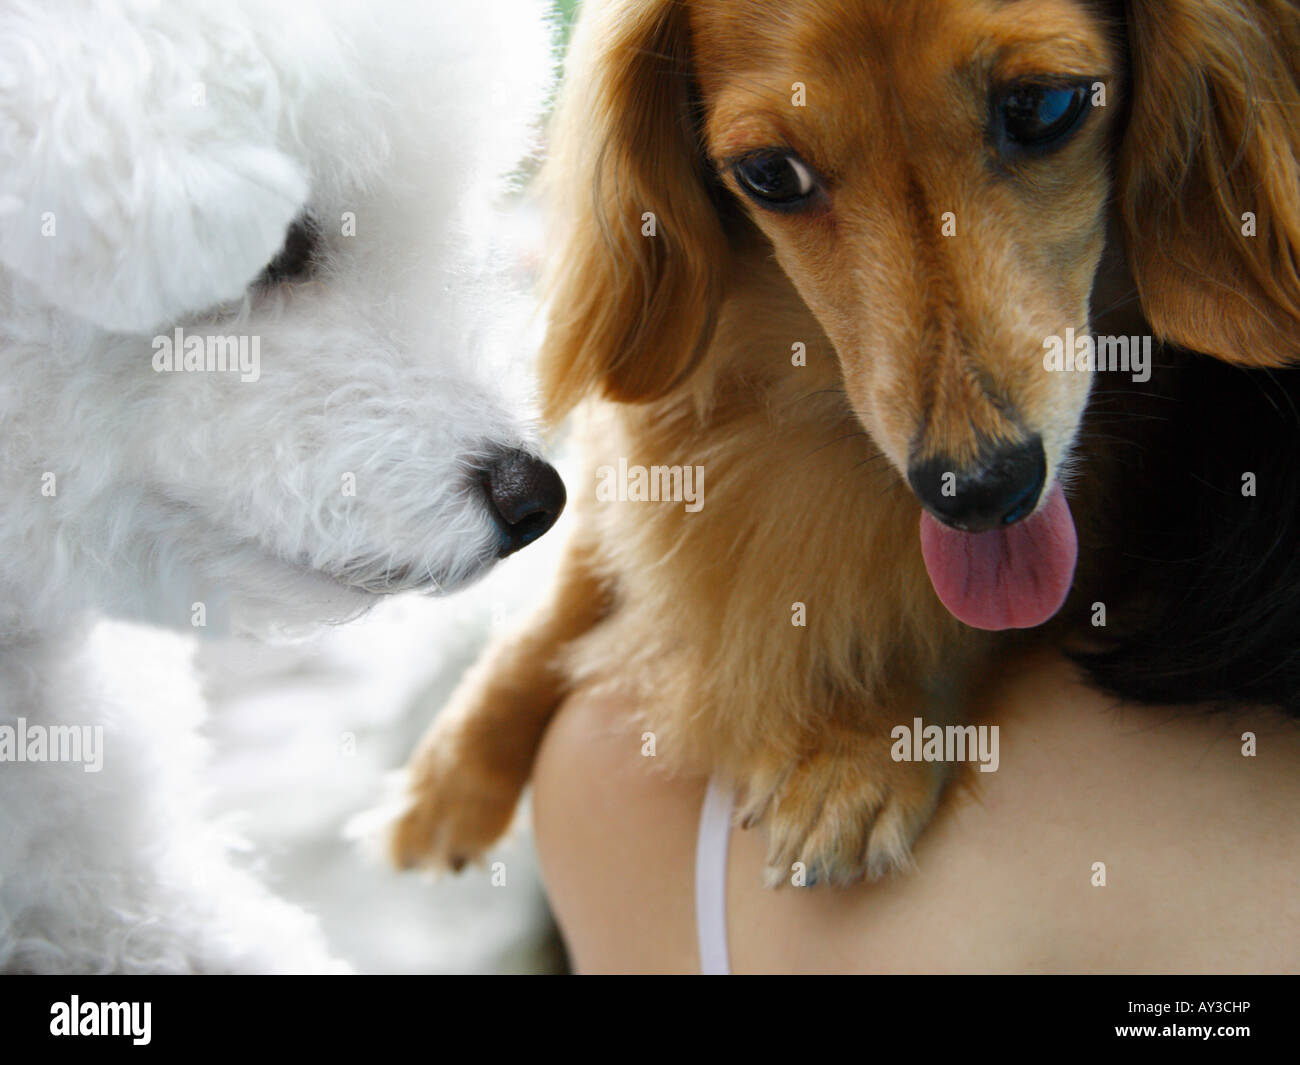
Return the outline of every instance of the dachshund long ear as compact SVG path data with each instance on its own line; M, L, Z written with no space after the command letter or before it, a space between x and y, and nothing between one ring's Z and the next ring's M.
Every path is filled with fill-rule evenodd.
M591 391L625 403L647 401L665 395L691 372L712 336L727 246L697 142L686 4L669 0L613 0L585 13L579 26L553 137L554 151L545 182L553 213L551 316L540 364L548 418L556 421Z
M1132 76L1131 116L1120 158L1119 189L1130 259L1147 315L1159 334L1182 345L1242 365L1275 366L1300 360L1300 59L1300 10L1293 0L1127 0Z

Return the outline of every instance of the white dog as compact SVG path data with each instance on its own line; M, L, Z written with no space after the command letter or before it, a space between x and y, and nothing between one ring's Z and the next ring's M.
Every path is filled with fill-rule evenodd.
M100 619L109 617L203 633L346 620L393 591L455 588L546 530L563 505L563 488L520 415L523 313L489 241L492 202L524 155L551 76L552 54L542 0L384 3L283 0L7 0L0 10L0 630L0 969L27 971L296 971L334 968L312 918L276 898L231 857L235 842L203 818L200 690L189 670L190 638Z

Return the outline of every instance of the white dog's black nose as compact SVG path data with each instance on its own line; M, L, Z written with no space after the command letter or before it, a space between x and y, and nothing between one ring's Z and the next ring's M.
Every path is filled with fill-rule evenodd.
M566 503L566 491L562 480L551 465L521 450L511 450L488 466L484 480L491 511L505 538L499 556L504 557L522 548L542 536L559 517Z

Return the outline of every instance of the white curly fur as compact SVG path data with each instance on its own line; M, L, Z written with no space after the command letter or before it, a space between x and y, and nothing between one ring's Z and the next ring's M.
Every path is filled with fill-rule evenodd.
M492 563L500 540L478 483L483 464L502 450L537 446L526 420L525 309L492 242L493 203L524 154L552 73L543 0L477 0L468 4L222 0L8 0L0 10L0 588L0 723L104 725L104 771L93 775L72 764L0 763L0 968L47 971L297 971L335 968L311 917L278 900L231 859L236 842L205 821L195 780L204 757L201 698L189 668L190 638L101 619L147 622L193 633L194 603L204 603L207 633L348 620L390 591L465 583ZM250 382L231 372L155 373L153 339L181 327L188 336L257 336L261 376ZM306 212L321 233L320 259L310 280L271 288L250 286Z

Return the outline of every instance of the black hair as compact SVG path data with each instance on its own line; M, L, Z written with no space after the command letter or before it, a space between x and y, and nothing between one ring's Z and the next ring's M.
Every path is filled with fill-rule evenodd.
M1091 415L1092 435L1084 435L1085 449L1115 448L1106 467L1111 482L1099 496L1104 511L1123 492L1123 503L1102 515L1101 534L1093 546L1099 581L1081 597L1096 593L1107 606L1106 626L1091 630L1092 646L1070 655L1097 686L1122 698L1156 704L1272 704L1300 718L1300 370L1246 370L1195 354L1164 352L1149 384L1098 388Z

